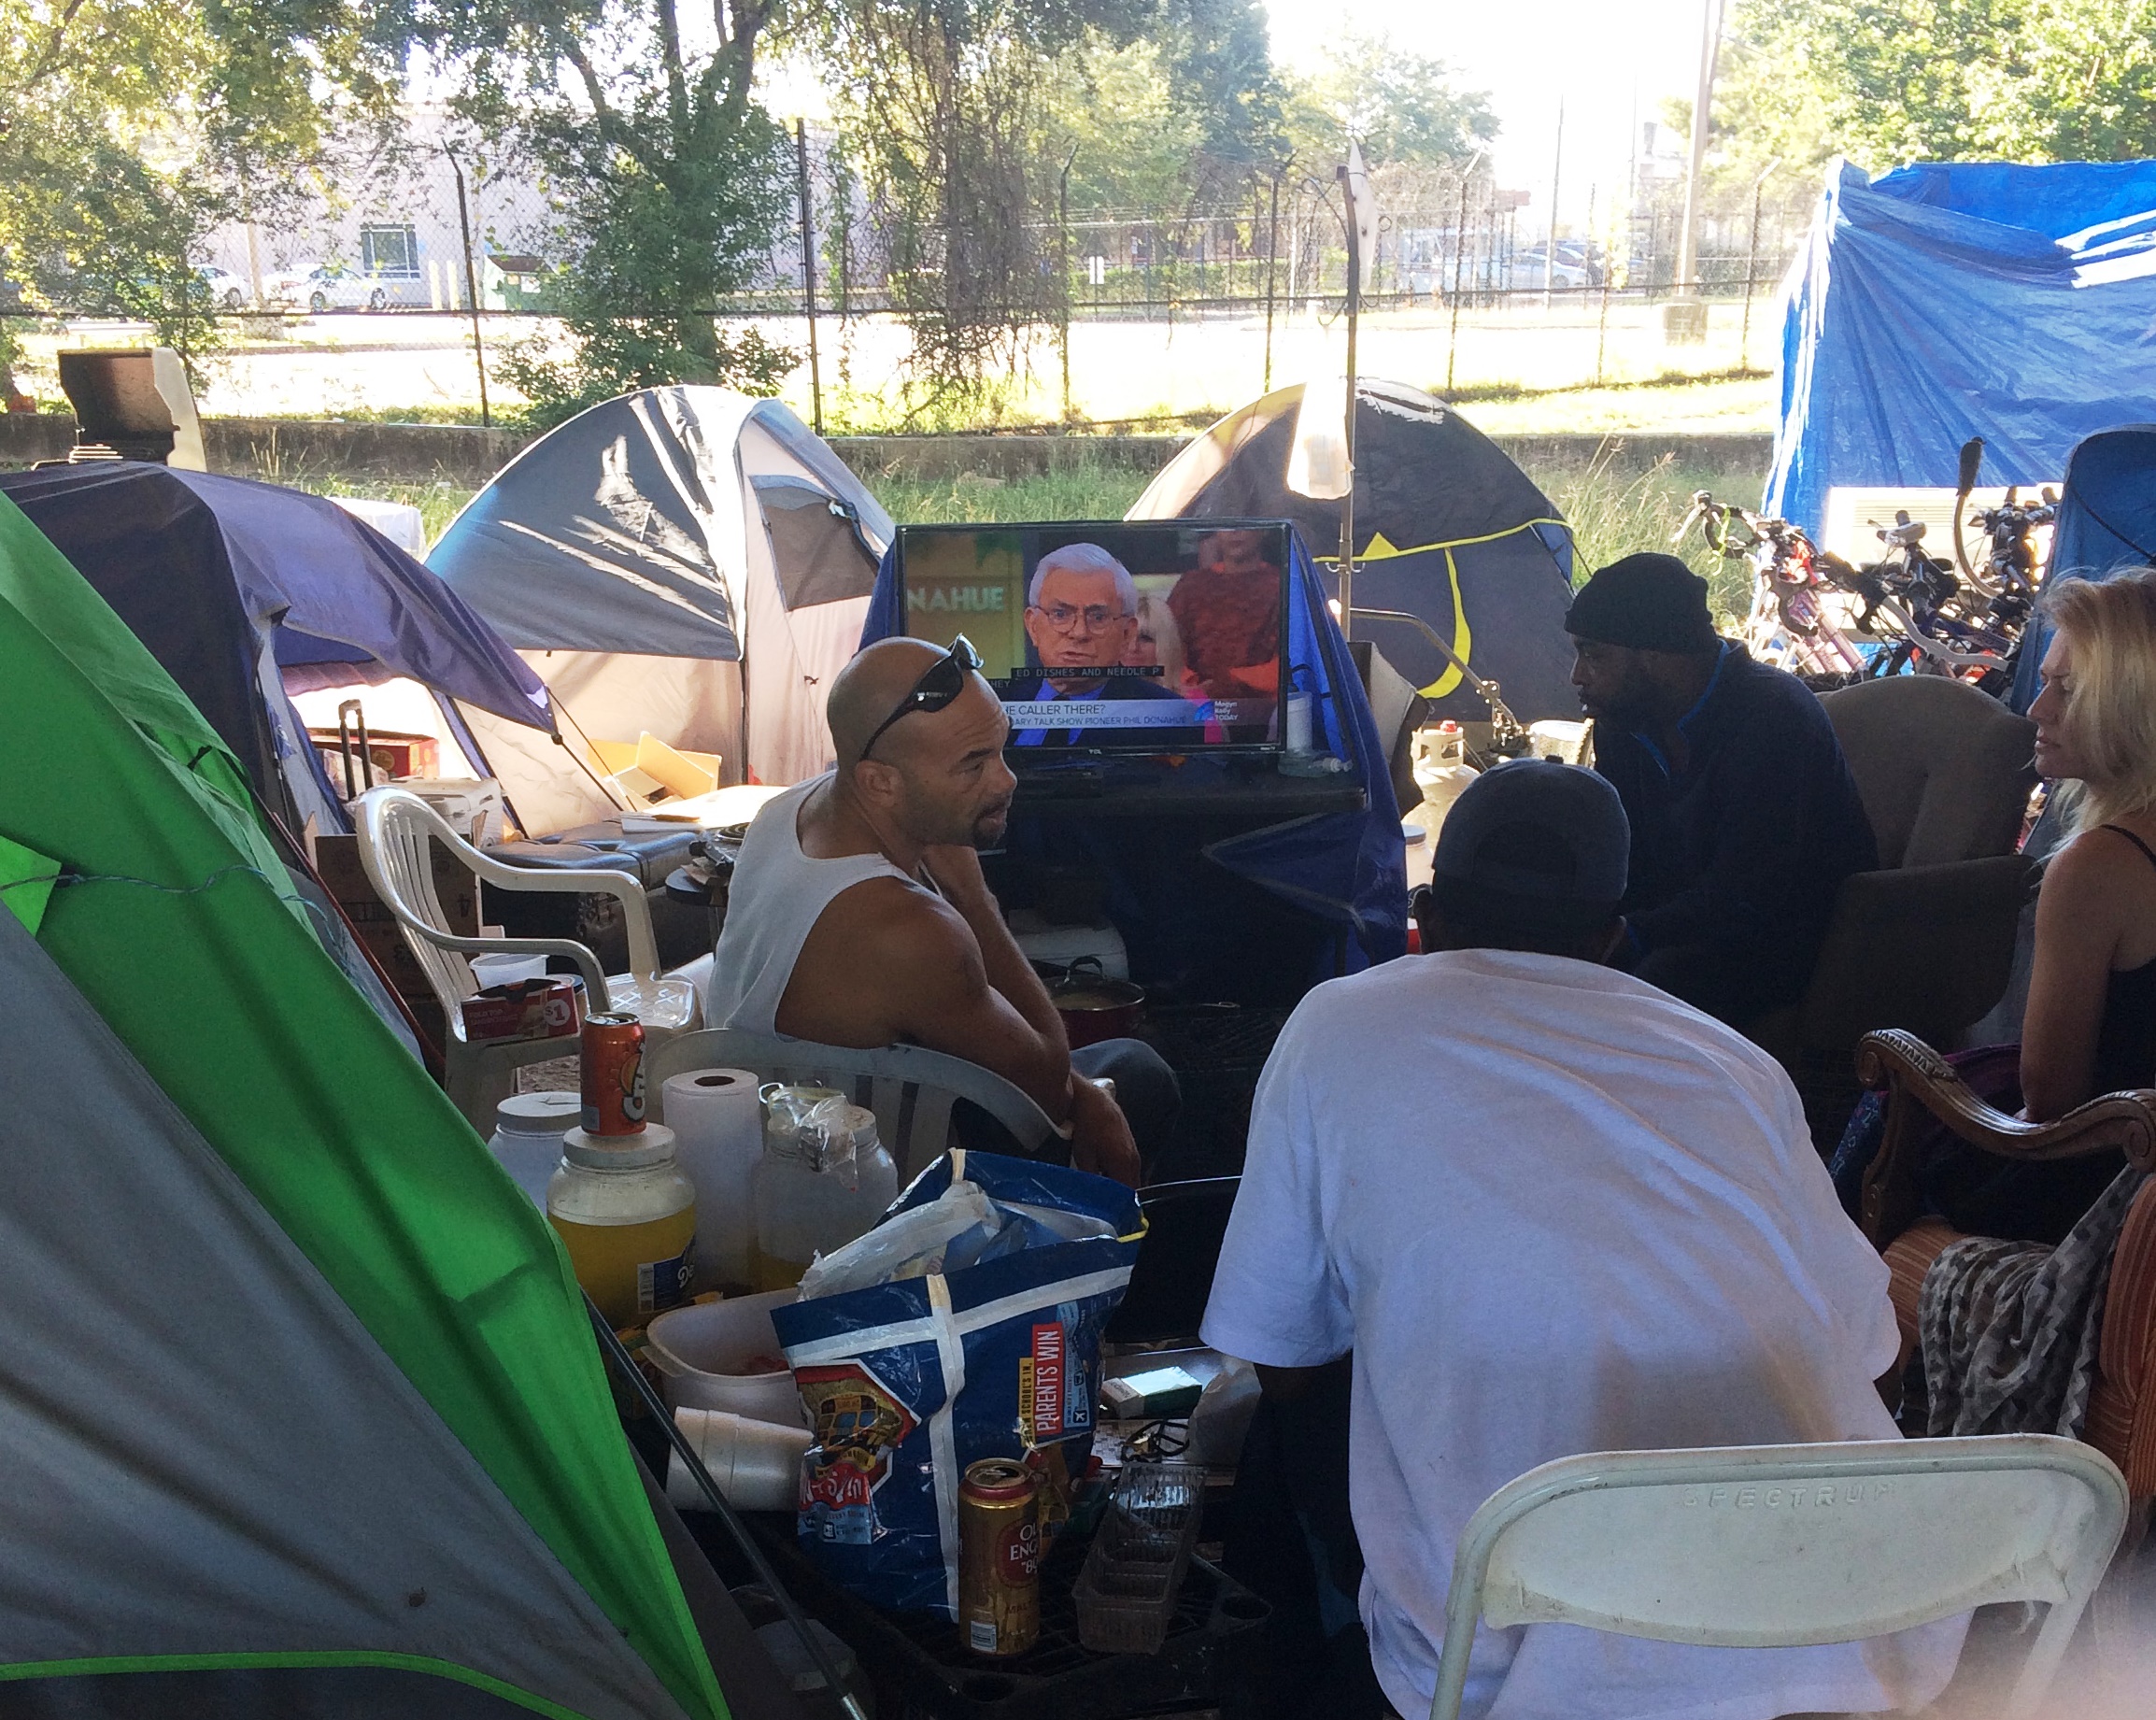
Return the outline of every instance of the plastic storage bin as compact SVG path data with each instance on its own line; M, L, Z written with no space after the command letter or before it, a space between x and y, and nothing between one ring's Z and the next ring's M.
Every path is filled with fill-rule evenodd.
M1194 1548L1203 1507L1204 1471L1192 1465L1126 1464L1112 1488L1108 1505L1072 1593L1081 1643L1095 1652L1148 1655L1158 1652L1176 1612L1177 1596Z

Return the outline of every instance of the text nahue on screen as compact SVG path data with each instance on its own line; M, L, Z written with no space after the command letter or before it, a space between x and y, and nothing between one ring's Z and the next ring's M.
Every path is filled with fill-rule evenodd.
M1000 583L934 586L928 590L909 589L905 595L909 612L1001 613L1006 607L1006 588Z

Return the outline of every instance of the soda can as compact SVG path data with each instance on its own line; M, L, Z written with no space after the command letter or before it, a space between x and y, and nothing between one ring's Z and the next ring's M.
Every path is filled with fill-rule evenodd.
M645 1126L645 1093L643 1055L645 1033L636 1016L619 1012L589 1015L582 1025L580 1045L581 1124L587 1135L619 1136L641 1133Z
M1024 1654L1035 1644L1040 1629L1039 1562L1041 1554L1037 1475L1017 1460L986 1457L966 1468L958 1498L960 1557L959 1629L970 1651L1000 1657Z

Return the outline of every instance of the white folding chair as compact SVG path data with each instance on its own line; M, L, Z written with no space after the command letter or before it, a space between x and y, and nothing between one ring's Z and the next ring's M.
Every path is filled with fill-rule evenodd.
M2005 1713L2026 1717L2049 1687L2087 1600L2108 1565L2125 1522L2129 1497L2120 1470L2093 1447L2052 1435L2008 1436L1587 1454L1542 1465L1498 1489L1472 1516L1458 1545L1447 1604L1447 1628L1429 1720L1457 1720L1478 1617L1496 1627L1552 1622L1680 1643L1766 1648L1839 1642L1894 1632L1997 1601L2044 1601L2050 1609Z
M892 1156L902 1186L949 1147L952 1109L959 1099L971 1101L1004 1125L1025 1153L1036 1153L1057 1134L1053 1122L1027 1094L1004 1078L962 1059L909 1045L864 1050L733 1030L708 1029L675 1036L646 1055L647 1101L654 1119L663 1121L663 1082L672 1075L694 1070L726 1067L749 1070L764 1080L836 1087L876 1115L879 1137Z
M469 963L472 955L501 953L552 956L574 961L585 981L589 1010L634 1013L652 1041L695 1029L701 1016L694 981L662 974L647 897L636 877L616 869L522 869L495 860L461 839L426 801L405 789L387 786L367 791L353 806L360 858L370 883L396 919L445 1012L446 1089L458 1107L483 1135L492 1130L498 1102L514 1091L517 1068L574 1053L575 1042L563 1039L477 1045L463 1039L459 1003L480 988ZM590 947L570 939L472 937L451 932L434 888L430 840L439 843L476 876L505 889L610 895L623 906L631 973L606 977Z

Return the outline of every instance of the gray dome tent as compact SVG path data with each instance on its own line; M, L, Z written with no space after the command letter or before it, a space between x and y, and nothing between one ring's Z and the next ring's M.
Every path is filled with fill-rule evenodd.
M428 564L521 654L549 689L567 746L635 741L644 732L674 747L721 755L724 782L792 783L830 762L824 689L858 642L880 555L894 533L888 515L827 447L784 404L702 386L645 390L594 406L526 448L457 518L428 557ZM560 753L473 715L473 723L529 834L547 834L617 811L589 771L563 768Z
M1420 617L1499 689L1521 721L1580 715L1569 681L1571 651L1562 620L1569 597L1573 555L1570 533L1550 501L1505 452L1437 397L1404 384L1364 377L1357 387L1355 438L1356 607L1402 610ZM1300 384L1276 391L1217 421L1161 469L1128 518L1287 518L1297 522L1336 598L1340 503L1312 500L1287 490L1285 474L1303 393ZM1487 708L1418 631L1402 623L1357 620L1354 635L1372 639L1394 667L1436 704L1431 718L1482 719Z

